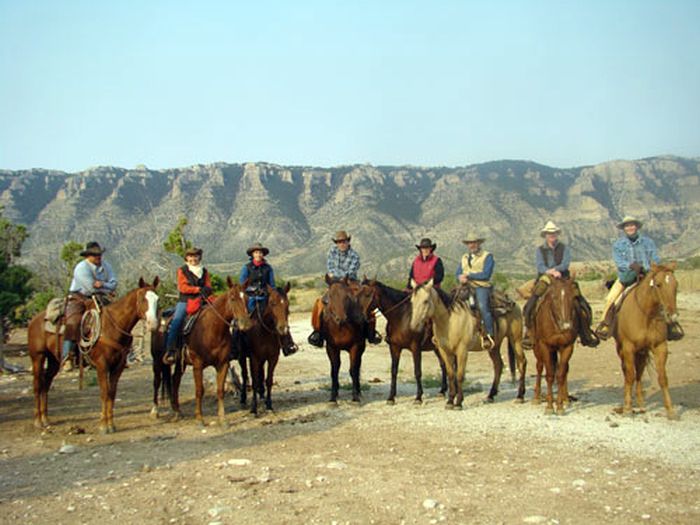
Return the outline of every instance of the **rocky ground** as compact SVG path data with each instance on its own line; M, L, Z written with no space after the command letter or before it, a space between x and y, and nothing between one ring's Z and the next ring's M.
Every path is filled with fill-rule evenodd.
M280 360L273 394L274 410L253 418L232 395L227 399L229 429L214 424L215 404L209 388L205 406L208 424L203 430L193 422L193 387L190 373L181 389L185 419L174 423L167 417L151 419L151 373L148 365L132 365L121 379L116 410L117 434L105 436L98 434L99 396L95 383L79 392L75 373L59 374L49 397L53 427L43 432L32 428L33 388L30 374L0 375L0 522L11 523L338 523L696 523L700 522L700 321L700 294L680 297L686 338L672 345L668 370L679 421L666 420L653 369L647 377L648 412L625 418L612 413L623 395L620 367L611 341L594 350L577 347L570 367L570 392L579 398L563 417L545 416L543 406L531 404L535 358L528 352L527 403L514 404L515 390L505 376L496 404L482 403L491 380L490 360L483 354L471 354L468 366L468 393L463 411L446 411L437 392L437 362L431 354L423 357L428 396L422 405L415 405L410 354L402 356L400 395L395 406L385 404L391 372L386 345L368 348L363 362L363 404L351 404L349 390L342 390L339 407L328 406L328 361L324 351L304 345L298 354ZM307 315L295 314L293 331L298 341L304 341L308 325ZM19 332L8 361L28 366ZM348 384L347 359L343 360L343 382Z

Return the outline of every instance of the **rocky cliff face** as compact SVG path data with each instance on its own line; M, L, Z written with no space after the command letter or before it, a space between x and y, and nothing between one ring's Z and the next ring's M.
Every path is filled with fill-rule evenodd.
M0 171L0 204L8 218L27 225L31 235L24 247L24 262L31 267L57 259L60 247L69 240L97 240L109 248L108 259L123 271L162 272L162 241L181 215L188 216L187 236L204 248L207 264L224 273L237 273L250 243L259 239L271 249L270 260L281 274L322 273L332 234L338 229L347 229L363 259L363 271L385 277L403 276L420 237L429 236L436 241L448 271L453 271L464 248L460 241L469 228L482 232L500 270L528 269L542 224L550 218L564 228L564 240L571 245L576 260L609 259L611 241L618 235L614 224L625 214L635 214L645 221L645 229L657 242L665 257L696 255L700 250L700 159L657 157L635 161L617 161L581 168L557 169L526 161L499 161L459 168L380 167L360 165L331 168L287 167L263 163L199 165L180 169L158 170L100 167L72 174L48 170Z

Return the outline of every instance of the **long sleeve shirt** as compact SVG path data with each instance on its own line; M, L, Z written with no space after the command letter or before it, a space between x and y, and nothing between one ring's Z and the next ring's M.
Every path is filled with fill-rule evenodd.
M483 270L480 272L471 272L466 275L470 280L481 281L488 281L491 279L495 266L495 262L493 257L490 253L486 258L484 264ZM456 277L459 283L459 278L463 273L461 261L458 265L456 273Z
M91 296L96 293L106 293L113 292L117 286L117 281L113 271L109 263L103 261L99 267L85 259L74 267L73 278L69 290L71 292L78 292L87 296ZM94 286L95 281L102 281L102 288L96 288Z
M538 247L536 251L536 267L538 275L544 274L549 269L554 269L564 274L569 268L571 261L571 253L569 247L565 245L563 251L561 263L556 266L554 259L554 250L547 250L547 257L545 258L542 253L542 249Z
M334 279L341 279L347 276L353 280L358 280L358 274L360 266L360 257L358 253L350 247L344 253L336 247L338 246L334 246L328 251L327 262L327 273L332 275Z
M613 258L619 274L623 274L630 271L630 264L637 262L647 271L651 270L651 262L660 263L660 257L658 256L657 249L653 240L640 234L633 240L626 236L620 237L613 245Z

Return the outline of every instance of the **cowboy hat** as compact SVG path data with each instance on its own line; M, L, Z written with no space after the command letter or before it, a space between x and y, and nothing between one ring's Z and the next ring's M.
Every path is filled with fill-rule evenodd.
M252 245L252 246L248 248L246 252L248 256L252 256L252 253L257 250L262 251L263 255L264 256L265 256L269 253L269 249L265 247L261 244L262 243L257 242Z
M621 222L617 224L617 228L620 229L624 229L625 224L629 224L632 223L637 225L637 228L641 228L643 223L638 219L632 216L625 216Z
M433 252L436 248L436 243L432 243L431 239L429 238L422 238L419 244L415 245L417 249L426 248L430 248Z
M557 234L561 233L561 228L558 227L553 221L549 220L547 222L541 231L541 236L544 237L548 234Z
M106 250L102 248L98 242L92 241L86 244L85 250L81 251L80 254L83 257L91 255L102 255Z
M344 230L341 230L337 231L334 238L332 239L335 243L346 240L346 241L350 242L351 238L351 236L347 234L348 233Z
M192 247L187 249L184 255L185 258L189 256L195 256L201 258L204 251L200 248L194 247Z
M467 233L466 238L461 241L465 244L467 244L470 242L476 242L483 243L485 240L485 238L480 236L472 230Z

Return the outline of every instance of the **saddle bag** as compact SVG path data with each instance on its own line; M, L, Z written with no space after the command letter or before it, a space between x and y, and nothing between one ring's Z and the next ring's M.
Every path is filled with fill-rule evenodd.
M65 299L62 297L58 297L50 300L46 307L45 320L54 325L58 322L59 318L64 314L64 305Z

